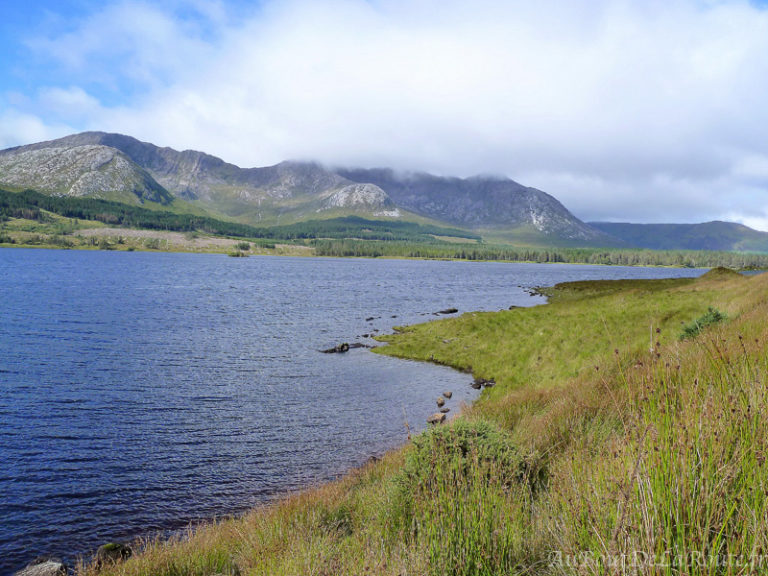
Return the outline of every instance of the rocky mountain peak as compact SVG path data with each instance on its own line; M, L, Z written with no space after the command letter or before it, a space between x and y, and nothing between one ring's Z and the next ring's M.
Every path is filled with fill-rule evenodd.
M265 225L305 220L325 211L392 217L400 217L408 213L464 228L497 231L521 229L550 239L595 244L610 237L580 221L553 197L539 190L524 186L506 177L494 175L467 178L445 177L422 173L399 173L387 168L373 169L331 169L313 162L286 161L273 166L244 169L209 154L191 150L179 151L140 141L130 136L100 132L85 132L60 139L7 150L0 152L0 183L17 188L28 187L49 193L98 196L135 202L150 199L169 204L176 197L191 202L199 209L250 223Z

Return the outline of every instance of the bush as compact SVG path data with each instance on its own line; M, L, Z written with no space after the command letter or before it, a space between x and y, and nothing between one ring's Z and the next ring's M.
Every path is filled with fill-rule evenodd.
M712 307L709 307L707 312L703 315L689 324L684 326L679 338L680 340L684 340L696 337L708 326L727 320L727 315Z
M485 421L467 421L460 419L449 425L436 426L414 439L413 449L408 456L403 470L394 480L390 488L393 492L386 524L425 551L436 574L485 574L506 573L514 564L522 543L523 529L515 530L525 516L520 511L530 499L524 460L506 432Z

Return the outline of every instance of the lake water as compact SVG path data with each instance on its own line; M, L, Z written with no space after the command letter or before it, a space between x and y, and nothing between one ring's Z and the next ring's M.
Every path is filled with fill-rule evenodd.
M10 573L42 553L73 560L106 542L180 528L192 521L240 512L275 495L327 480L406 440L406 419L413 430L422 428L443 389L455 392L449 407L474 399L470 376L446 368L386 358L358 348L342 355L318 352L342 342L375 343L364 335L435 318L432 313L452 306L464 311L504 309L543 302L526 290L570 280L609 278L650 278L700 275L701 270L458 262L255 257L239 259L210 255L0 249L2 300L0 307L0 574Z

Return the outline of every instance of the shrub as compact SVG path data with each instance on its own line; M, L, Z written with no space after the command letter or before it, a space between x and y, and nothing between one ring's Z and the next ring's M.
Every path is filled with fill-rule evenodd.
M524 461L506 433L486 421L467 421L460 419L450 425L435 427L416 438L403 470L392 482L393 495L387 524L426 552L435 574L493 574L509 570L514 564L522 544L523 529L516 530L525 517L522 511L529 500Z
M727 320L727 315L712 307L709 307L707 313L690 323L684 326L679 338L681 340L693 338L700 334L705 327Z

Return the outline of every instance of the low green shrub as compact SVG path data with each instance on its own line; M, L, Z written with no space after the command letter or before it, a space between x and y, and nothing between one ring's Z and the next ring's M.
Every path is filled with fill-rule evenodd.
M706 313L692 322L684 326L679 337L680 340L684 340L693 338L700 334L705 327L727 320L727 315L712 307L709 307Z
M414 439L413 449L408 456L403 470L394 480L388 523L394 534L401 534L426 552L435 574L494 574L511 569L516 563L522 543L522 522L526 515L523 511L529 498L524 461L507 433L487 421L459 419L449 425L437 426Z

